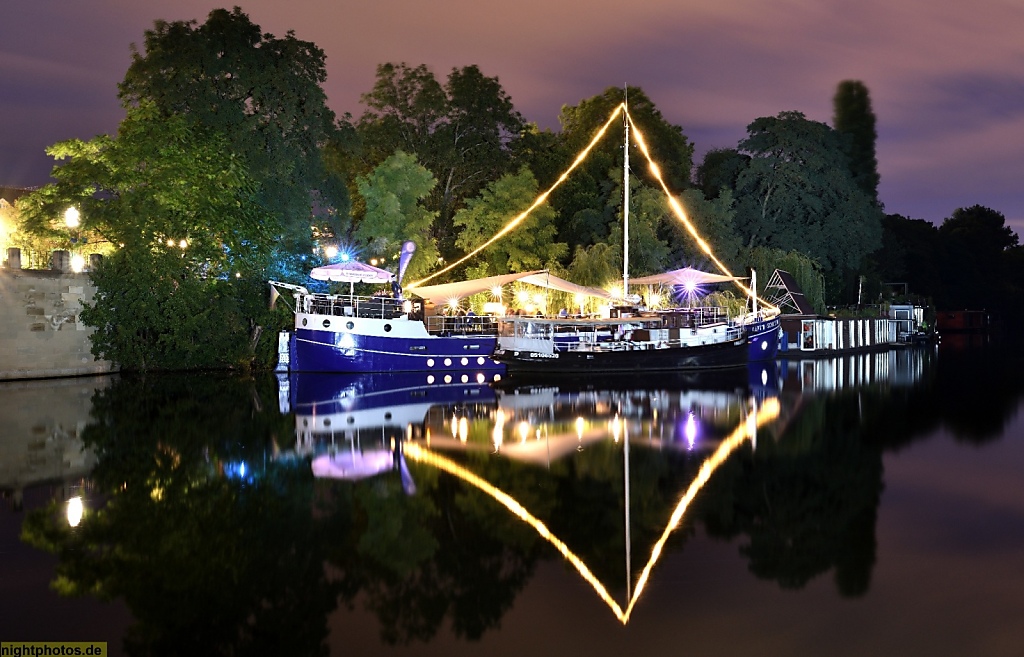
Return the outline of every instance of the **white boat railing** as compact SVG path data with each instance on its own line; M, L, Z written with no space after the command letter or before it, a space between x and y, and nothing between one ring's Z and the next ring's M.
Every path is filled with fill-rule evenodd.
M394 319L407 314L403 300L387 297L317 294L298 294L299 312L310 314L382 319Z

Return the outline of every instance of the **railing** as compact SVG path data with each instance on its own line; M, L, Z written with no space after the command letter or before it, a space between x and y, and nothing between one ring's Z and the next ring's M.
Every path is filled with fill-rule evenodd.
M430 334L453 335L497 335L497 318L490 316L447 316L439 315L427 317L427 329Z
M388 297L368 297L344 295L308 294L301 297L301 312L312 314L340 316L351 316L364 318L393 319L405 314L402 300Z

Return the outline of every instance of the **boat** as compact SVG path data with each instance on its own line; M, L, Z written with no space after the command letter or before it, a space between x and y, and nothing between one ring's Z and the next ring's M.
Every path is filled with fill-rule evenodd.
M294 301L294 329L280 336L279 369L301 372L365 373L374 372L425 372L433 374L439 382L482 383L498 380L506 367L491 357L496 347L497 320L504 310L499 304L493 313L476 316L462 310L454 311L447 301L494 289L518 281L544 288L609 297L608 293L575 285L542 270L530 271L414 288L403 294L391 272L360 263L341 263L313 269L310 275L315 279L350 283L349 292L340 294L313 293L303 286L270 280L272 287L291 291ZM354 282L391 283L394 290L387 295L363 296L354 294Z
M744 366L748 361L748 329L731 320L722 308L700 306L655 311L645 310L636 305L640 298L629 293L629 135L630 119L625 115L623 234L623 267L622 298L634 303L610 309L609 318L539 318L507 317L498 319L497 347L493 354L495 361L505 364L510 375L521 374L584 375L590 373L627 373L665 371L671 372ZM731 276L706 274L693 269L686 269L633 280L634 284L683 284L682 276L704 276L705 283L737 279Z

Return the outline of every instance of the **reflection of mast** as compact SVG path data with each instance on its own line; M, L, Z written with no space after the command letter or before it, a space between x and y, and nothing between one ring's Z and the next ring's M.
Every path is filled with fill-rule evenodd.
M627 600L632 597L631 584L632 580L631 567L631 544L630 521L630 484L629 461L629 448L630 438L628 432L628 422L624 422L624 466L625 498L625 546L626 568Z

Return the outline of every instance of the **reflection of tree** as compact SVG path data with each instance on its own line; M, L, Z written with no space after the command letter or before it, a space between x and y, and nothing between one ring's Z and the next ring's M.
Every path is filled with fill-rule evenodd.
M454 635L475 641L487 630L496 627L534 571L536 538L489 504L484 493L442 476L430 468L411 466L418 492L414 497L404 496L396 474L356 484L331 484L336 492L350 497L356 529L352 540L330 551L329 561L338 574L344 598L351 606L359 594L365 595L365 605L382 621L381 637L388 644L430 640L449 618Z
M875 518L882 488L881 449L866 441L861 430L857 395L809 401L798 419L780 440L759 440L755 454L733 458L717 476L699 509L710 534L730 538L746 533L749 541L739 549L750 561L750 570L759 577L777 581L784 588L800 589L812 579L834 567L837 585L842 595L860 595L867 591L875 555Z
M269 467L252 477L230 478L223 475L224 464L246 458L253 469L279 425L280 415L258 401L277 398L273 390L261 389L252 381L194 376L123 379L98 394L94 404L94 422L85 430L84 442L100 456L93 482L108 501L72 531L54 519L53 508L30 514L22 531L27 541L59 554L56 586L64 594L91 593L107 599L122 597L137 619L124 642L131 654L323 653L327 612L335 606L335 592L324 576L319 546L326 544L322 528L313 523L311 476L290 467Z

